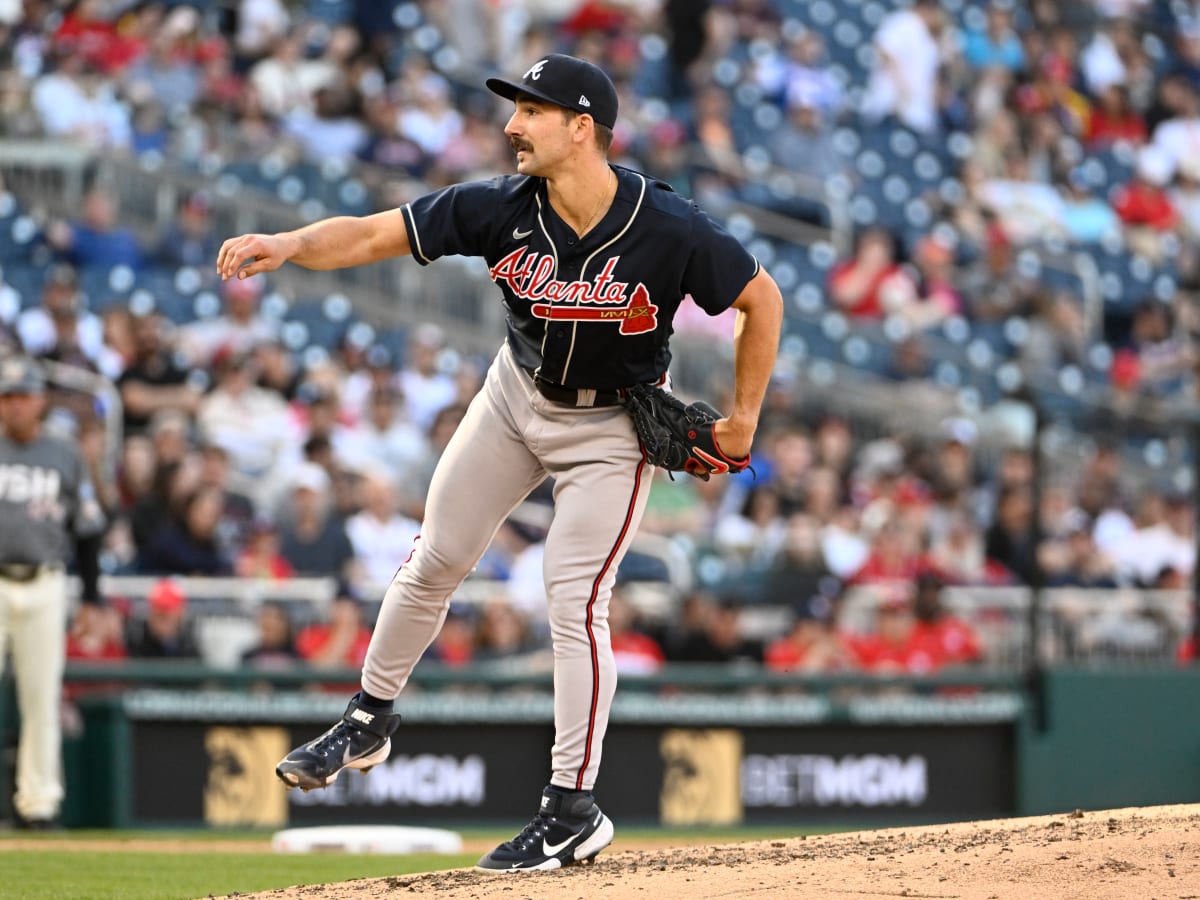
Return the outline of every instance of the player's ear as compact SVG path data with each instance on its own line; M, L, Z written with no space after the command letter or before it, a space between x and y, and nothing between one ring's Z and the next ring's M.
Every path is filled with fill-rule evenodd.
M594 120L590 114L585 113L575 116L575 137L584 142L590 142L594 133L595 125Z

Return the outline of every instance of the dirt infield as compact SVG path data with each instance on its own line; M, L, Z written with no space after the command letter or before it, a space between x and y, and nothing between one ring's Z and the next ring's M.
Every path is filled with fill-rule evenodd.
M703 900L710 898L820 898L824 900L871 900L875 898L944 898L970 900L1200 900L1200 805L1178 805L840 834L760 842L677 848L630 848L618 839L594 864L553 872L491 877L469 870L365 880L240 895L241 900L363 900L367 898L435 896L442 900L637 898Z

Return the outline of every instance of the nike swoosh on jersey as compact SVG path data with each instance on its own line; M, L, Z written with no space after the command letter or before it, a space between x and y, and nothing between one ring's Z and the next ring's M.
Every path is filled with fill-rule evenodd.
M529 236L532 232L532 228L526 231L522 232L518 228L514 228L512 233L512 237L517 240L523 239Z
M568 846L578 835L572 835L562 842L556 845L552 845L543 837L543 854L547 857L554 857Z

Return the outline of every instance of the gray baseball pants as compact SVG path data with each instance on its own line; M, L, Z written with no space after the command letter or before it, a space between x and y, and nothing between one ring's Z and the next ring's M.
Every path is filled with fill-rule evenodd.
M554 478L555 511L545 542L544 573L554 657L555 742L552 749L552 785L589 791L595 783L616 680L607 620L608 603L619 564L637 530L645 508L653 469L644 459L630 419L621 407L577 408L555 404L538 394L529 375L516 364L506 343L497 355L480 390L438 463L427 498L426 517L412 553L387 589L362 672L362 688L376 697L395 697L403 690L417 662L442 626L453 592L474 567L508 514L548 475Z

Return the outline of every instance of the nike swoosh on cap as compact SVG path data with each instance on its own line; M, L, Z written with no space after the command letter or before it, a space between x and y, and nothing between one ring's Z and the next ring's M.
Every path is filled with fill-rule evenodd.
M512 235L514 239L520 240L528 236L532 233L532 228L526 231L521 232L518 228L514 228Z

